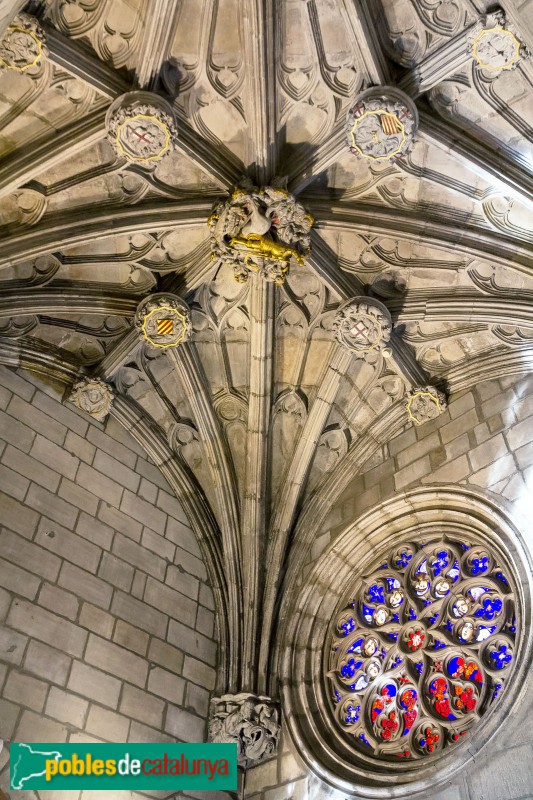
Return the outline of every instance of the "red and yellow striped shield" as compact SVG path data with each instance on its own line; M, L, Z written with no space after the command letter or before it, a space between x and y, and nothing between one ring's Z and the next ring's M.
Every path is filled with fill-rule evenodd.
M397 117L391 114L383 113L385 114L381 114L380 119L383 132L388 135L393 134L399 133L401 130L401 125Z
M173 333L173 319L157 319L157 335L167 335Z

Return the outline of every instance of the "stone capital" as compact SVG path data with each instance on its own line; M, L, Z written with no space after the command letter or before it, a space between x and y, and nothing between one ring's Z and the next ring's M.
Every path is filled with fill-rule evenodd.
M406 406L407 412L410 419L417 425L421 425L426 422L437 417L447 409L447 400L445 394L433 386L425 386L423 387L414 387L408 392Z
M242 767L253 766L276 754L280 735L279 704L268 697L247 693L227 694L211 700L209 724L209 741L216 743L238 743L238 764Z
M72 403L78 408L91 416L99 422L104 422L108 415L112 406L115 394L113 388L108 384L97 378L90 378L88 377L83 379L75 384L68 399Z

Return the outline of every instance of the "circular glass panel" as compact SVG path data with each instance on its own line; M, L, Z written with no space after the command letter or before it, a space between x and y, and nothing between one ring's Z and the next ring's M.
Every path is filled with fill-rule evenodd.
M517 626L512 578L500 565L487 545L445 536L405 541L380 560L369 573L359 579L330 627L326 657L327 685L331 709L337 724L355 748L371 758L390 763L418 760L454 746L465 737L503 692L513 666Z

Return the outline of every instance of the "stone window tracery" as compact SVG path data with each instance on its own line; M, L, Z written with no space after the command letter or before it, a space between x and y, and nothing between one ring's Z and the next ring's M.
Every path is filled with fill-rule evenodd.
M513 579L487 545L446 535L410 540L398 546L369 573L359 579L342 610L336 616L329 633L326 657L327 686L336 723L349 738L353 746L368 757L389 762L418 760L453 746L465 737L503 693L513 667L517 627Z

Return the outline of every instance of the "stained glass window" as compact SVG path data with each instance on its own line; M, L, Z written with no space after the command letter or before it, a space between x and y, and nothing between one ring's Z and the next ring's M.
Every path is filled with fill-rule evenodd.
M338 724L350 738L354 746L368 756L387 761L420 759L452 746L468 735L479 720L499 698L512 671L517 631L512 578L486 546L446 536L401 544L375 565L374 570L358 580L348 602L335 619L329 634L327 674L331 706Z

